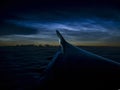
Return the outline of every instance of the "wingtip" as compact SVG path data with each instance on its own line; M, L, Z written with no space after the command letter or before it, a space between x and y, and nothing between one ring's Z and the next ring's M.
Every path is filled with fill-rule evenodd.
M56 32L57 36L61 39L59 40L64 40L64 39L60 32L58 31L60 30L56 30Z
M60 30L56 30L56 33L59 38L61 42L65 42L65 40L62 35L59 31Z
M62 52L64 53L65 51L65 46L67 42L66 41L63 37L61 33L60 34L59 30L56 30L56 33L59 38L59 44L60 44L62 48Z
M60 32L58 31L60 30L56 30L56 33Z
M57 30L56 29L56 33L58 37L60 36L60 32Z

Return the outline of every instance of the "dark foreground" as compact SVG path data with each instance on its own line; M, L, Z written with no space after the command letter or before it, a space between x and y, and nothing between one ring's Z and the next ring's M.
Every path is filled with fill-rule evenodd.
M0 90L30 90L28 89L34 90L35 87L39 86L40 73L38 73L38 70L42 67L47 65L50 61L51 56L53 56L58 49L60 47L45 47L25 46L18 46L14 47L0 47ZM108 58L109 58L115 61L120 62L120 47L80 47L84 49L92 52L105 57Z

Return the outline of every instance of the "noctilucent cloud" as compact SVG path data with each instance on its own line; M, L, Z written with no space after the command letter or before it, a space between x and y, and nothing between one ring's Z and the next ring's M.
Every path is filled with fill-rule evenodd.
M17 6L17 5L14 6L13 3L7 4L5 4L7 8L3 13L2 11L1 19L0 24L1 22L0 29L0 45L11 45L32 44L37 44L35 45L44 44L56 45L58 44L57 39L58 39L55 33L56 30L59 30L64 36L70 42L77 45L101 45L120 46L120 10L117 6L116 8L111 2L110 5L106 6L106 3L98 4L97 2L93 2L99 6L88 4L88 6L85 4L87 3L80 1L84 4L81 6L79 6L79 3L73 3L71 8L69 4L66 5L66 2L63 1L61 4L63 3L63 6L61 6L56 2L50 6L49 3L42 2L36 2L32 1L35 3L31 3L25 6L26 2L23 3ZM37 3L42 3L40 6L36 7ZM21 8L20 5L24 5ZM46 4L44 5L42 7L42 4ZM58 5L55 6L54 4Z

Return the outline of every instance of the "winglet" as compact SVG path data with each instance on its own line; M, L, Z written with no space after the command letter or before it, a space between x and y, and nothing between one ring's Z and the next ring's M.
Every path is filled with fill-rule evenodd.
M63 53L64 51L64 49L66 41L65 40L61 34L57 29L56 32L56 33L59 38L59 42L62 48Z
M57 29L56 32L56 33L59 38L61 44L64 44L66 42L62 35L61 34Z

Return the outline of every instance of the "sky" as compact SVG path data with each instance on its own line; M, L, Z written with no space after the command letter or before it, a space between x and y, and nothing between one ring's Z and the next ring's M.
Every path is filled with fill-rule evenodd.
M99 46L103 45L108 46L120 46L120 9L119 0L109 0L111 1L105 0L74 0L72 1L62 0L14 0L3 0L5 1L0 1L1 2L0 9L0 46L19 45L27 45L32 44L37 45L41 44L42 45L46 44L53 45L58 45L58 38L55 31L58 30L60 31L67 41L75 45L79 45L90 46L90 45Z

